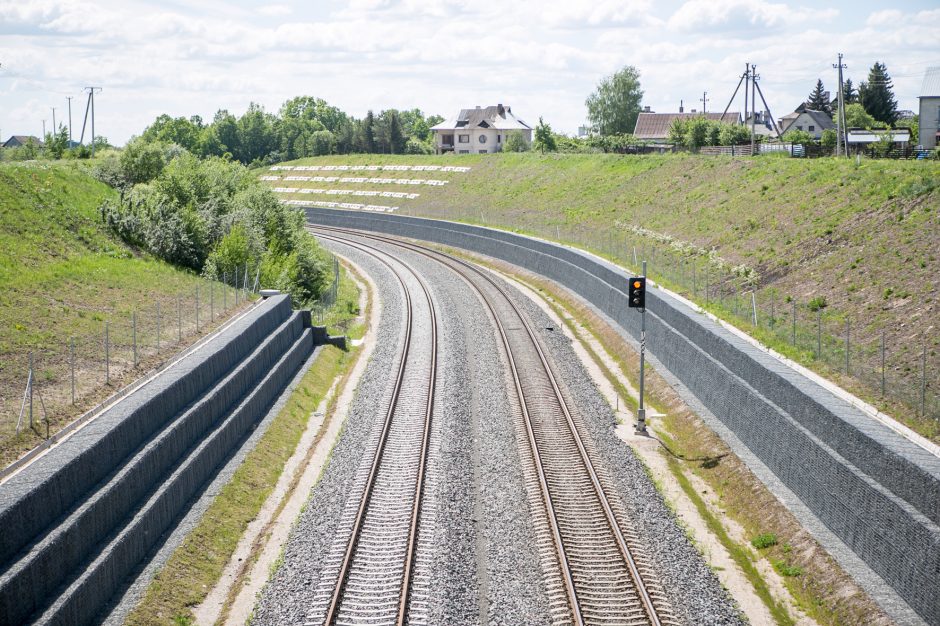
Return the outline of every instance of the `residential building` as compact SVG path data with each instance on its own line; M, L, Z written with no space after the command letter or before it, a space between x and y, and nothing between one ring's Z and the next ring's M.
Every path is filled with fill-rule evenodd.
M940 65L927 68L919 97L919 144L926 148L933 148L940 145Z
M778 121L778 127L782 135L790 131L803 131L808 132L816 141L821 138L823 131L836 128L834 121L826 112L808 109L802 103L794 112L784 116Z
M884 138L888 138L895 144L899 144L902 148L911 142L910 129L905 128L891 129L860 129L852 128L847 131L846 141L850 152L858 152L863 150L872 144L880 141Z
M743 121L743 125L749 130L753 127L755 136L765 138L776 138L777 134L773 127L772 120L769 111L750 113Z
M38 138L34 136L26 136L12 135L7 141L2 144L2 148L12 148L25 146L31 139L35 147L40 148L44 146L43 142Z
M668 143L669 130L675 120L680 119L687 120L702 117L714 121L720 121L732 124L741 124L741 116L739 112L728 112L724 114L715 112L705 113L700 113L693 109L690 113L683 112L681 105L679 113L657 113L648 111L649 107L639 113L634 131L634 137L639 140L647 141L653 143Z
M478 106L473 109L462 109L455 119L447 120L431 128L434 136L435 150L437 154L452 152L460 154L476 154L500 152L505 143L508 133L520 132L527 143L532 142L532 128L522 120L514 116L509 106L498 105L483 107Z

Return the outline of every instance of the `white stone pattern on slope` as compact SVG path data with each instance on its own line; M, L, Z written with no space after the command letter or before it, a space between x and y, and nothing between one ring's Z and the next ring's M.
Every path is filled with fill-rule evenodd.
M465 166L416 165L295 165L275 165L270 168L270 171L413 171L468 172L472 168Z
M420 194L415 193L367 190L335 189L303 188L289 187L276 187L272 190L277 193L295 193L302 194L356 196L357 197L379 197L405 199L412 199L419 198Z
M439 186L445 185L450 181L435 179L382 178L374 177L351 177L317 176L290 175L281 177L277 176L266 176L260 177L261 180L268 181L276 181L280 180L287 181L359 184L364 183L381 184L416 185Z
M316 200L292 200L282 199L281 203L294 206L312 206L326 208L337 208L378 212L387 212L389 213L397 211L399 207L354 203L333 202Z

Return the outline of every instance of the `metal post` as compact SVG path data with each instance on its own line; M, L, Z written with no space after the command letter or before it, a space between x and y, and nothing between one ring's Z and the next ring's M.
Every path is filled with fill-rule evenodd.
M137 341L137 319L136 310L132 314L132 326L133 348L133 362L135 369L138 364Z
M29 423L31 429L34 425L33 416L33 397L34 375L34 366L33 353L29 352L29 370L28 381L29 403Z
M756 328L758 325L758 319L756 301L756 296L754 291L751 292L752 298L752 305L753 323Z
M179 294L177 300L178 308L177 306L178 312L178 343L181 343L182 334L181 315L181 302L182 298Z
M196 332L199 333L199 289L198 284L195 289L195 314Z
M106 372L106 384L110 384L109 367L109 323L110 322L106 321L105 326L105 350Z
M692 291L693 299L695 298L697 291L696 268L696 264L693 260L692 267Z
M821 358L821 308L817 308L817 358Z
M234 273L234 288L235 302L235 306L239 305L238 304L238 268L236 265Z
M926 341L923 345L922 360L922 374L921 397L921 412L922 416L926 416L926 358L927 352Z
M227 273L223 272L223 311L227 311L227 283L226 281L227 277Z
M796 343L796 302L794 299L792 302L792 343L795 347Z
M214 320L214 285L210 280L209 284L210 290L210 322Z
M705 274L705 303L707 307L709 300L709 277L708 266L706 263Z
M639 377L639 406L637 415L636 434L643 435L647 434L645 422L646 420L646 414L644 402L645 380L645 330L646 310L645 307L640 311L641 316L640 352L639 365L640 374ZM642 265L642 275L646 277L646 260Z
M156 303L156 336L157 350L159 351L161 348L161 312L160 303L158 300Z
M75 402L75 348L74 337L70 337L70 358L71 380L71 401L74 406Z
M883 330L881 337L881 394L883 398L886 392L885 367L886 362L885 355L885 333Z
M851 374L850 373L850 322L849 318L846 318L845 337L845 370L847 375Z

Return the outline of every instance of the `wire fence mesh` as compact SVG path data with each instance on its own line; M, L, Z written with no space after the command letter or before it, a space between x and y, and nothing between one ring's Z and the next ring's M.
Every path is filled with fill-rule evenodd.
M250 300L257 291L257 273L246 267L220 281L201 280L189 291L172 295L160 295L128 312L92 313L99 330L88 334L61 337L24 353L3 355L4 375L0 392L0 440L14 437L29 429L41 437L48 437L60 422L109 395L117 388L139 376L139 370L153 367L199 334L217 325Z

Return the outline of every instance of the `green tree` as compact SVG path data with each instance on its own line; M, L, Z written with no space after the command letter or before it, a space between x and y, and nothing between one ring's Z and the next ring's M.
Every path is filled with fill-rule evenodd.
M813 137L809 132L801 130L792 130L787 132L783 136L783 140L790 143L807 145L815 143Z
M63 124L59 124L58 130L54 133L47 133L45 139L45 147L48 155L54 159L61 159L65 151L68 147L68 130Z
M910 131L911 142L914 144L922 143L919 138L919 116L915 114L912 118L906 119L899 119L894 126L897 128L908 128Z
M234 158L242 151L237 118L226 110L222 109L215 114L212 126L222 152L221 154L228 153Z
M817 79L816 85L814 89L811 93L806 103L809 109L824 112L831 116L832 112L830 100L827 96L821 79Z
M683 118L675 118L670 126L668 133L668 140L675 145L686 145L688 130L688 120Z
M320 156L332 154L336 144L334 136L330 131L324 129L312 133L309 138L309 153L315 156Z
M589 120L600 135L632 133L635 128L643 95L639 79L640 73L634 66L626 66L618 72L602 80L595 91L586 100Z
M836 147L838 136L835 130L830 128L831 129L826 129L822 132L820 140L820 144L828 149L832 150Z
M120 154L119 161L124 180L131 185L150 181L160 176L166 164L165 145L160 142L149 142L142 137L131 139Z
M400 154L404 153L406 138L398 111L393 109L389 111L387 115L388 137L388 142L389 152L393 154Z
M366 153L372 153L376 152L375 133L375 118L372 110L368 110L366 117L361 121L360 136L360 150Z
M854 103L846 106L845 111L846 124L847 128L859 128L870 129L884 127L870 115L866 111L860 103Z
M529 150L529 143L526 139L522 131L515 130L507 133L505 141L503 145L503 150L507 152L525 152Z
M542 153L549 152L553 152L557 150L557 145L551 127L540 116L539 122L535 130L534 148Z
M727 146L730 145L737 145L749 142L750 138L750 130L748 127L738 124L719 123L719 145Z
M858 90L855 88L851 79L847 79L843 86L843 98L845 105L858 102Z
M897 102L893 92L893 87L891 79L884 64L876 62L869 72L868 80L859 87L859 100L865 109L874 119L890 126L896 122L898 117L897 110Z

